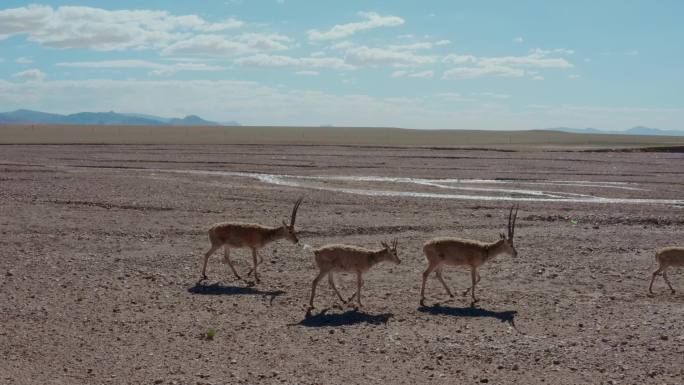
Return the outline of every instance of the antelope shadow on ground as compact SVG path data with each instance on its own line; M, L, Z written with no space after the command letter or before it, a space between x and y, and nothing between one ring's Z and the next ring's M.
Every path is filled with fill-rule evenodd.
M482 309L474 306L472 303L470 307L452 307L436 304L431 306L420 306L417 310L420 312L436 315L446 315L455 317L484 318L494 318L510 324L514 328L516 328L514 321L517 311L512 310L499 312Z
M276 297L286 293L285 291L279 290L260 290L252 287L228 286L221 285L220 283L216 283L209 285L202 284L198 282L193 286L187 289L189 293L203 295L258 295L270 298L270 302L271 304Z
M325 309L318 313L319 314L312 315L308 312L303 320L298 323L292 325L299 325L309 327L341 326L359 324L363 323L375 325L386 324L393 315L392 313L386 313L373 315L358 311L357 309L347 311L343 313L326 314L329 309Z

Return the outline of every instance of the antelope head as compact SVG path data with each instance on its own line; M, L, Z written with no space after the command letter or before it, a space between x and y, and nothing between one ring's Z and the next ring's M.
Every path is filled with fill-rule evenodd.
M304 197L302 195L295 203L291 216L290 222L288 225L286 221L282 221L282 228L285 235L285 238L295 244L298 244L298 239L296 235L294 226L298 209Z
M507 227L508 235L500 234L500 236L503 241L504 251L511 255L513 257L517 257L517 251L514 246L514 238L515 224L517 219L518 209L518 205L514 205L516 206L512 206L509 212L508 223ZM515 207L515 212L513 211Z
M398 257L397 250L397 246L398 240L395 238L392 242L391 246L389 245L385 242L381 242L381 244L384 248L385 254L387 256L387 260L394 262L396 264L400 264L401 262Z

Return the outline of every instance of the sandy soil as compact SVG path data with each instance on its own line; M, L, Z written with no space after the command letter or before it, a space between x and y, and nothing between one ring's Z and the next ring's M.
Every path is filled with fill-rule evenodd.
M462 148L483 147L487 148L516 149L522 148L532 150L541 147L548 149L567 149L571 147L577 149L654 147L677 147L680 153L684 147L684 137L589 134L580 134L535 130L519 131L406 129L386 127L285 127L251 126L222 127L210 126L189 127L183 126L124 126L0 125L0 144L153 144L164 145L211 144L336 145L391 146L455 147Z
M684 156L680 154L539 152L510 152L319 146L61 146L0 145L0 384L240 384L431 383L676 384L684 379L684 275L673 269L669 277L680 291L671 295L661 278L656 281L656 297L646 296L656 247L684 243ZM263 250L262 283L252 287L234 279L218 253L209 261L209 281L197 285L202 254L209 248L206 230L212 223L228 220L246 220L275 225L288 216L292 203L301 193L306 195L297 220L302 242L315 246L336 241L372 247L397 236L401 265L380 264L365 276L364 307L358 311L339 305L325 282L320 284L313 318L304 318L311 282L316 273L310 252L281 240ZM425 266L421 245L432 236L451 235L492 241L503 231L511 198L521 204L516 236L517 258L501 257L482 267L477 308L462 296L449 301L436 279L429 280L427 307L419 307L420 275ZM466 178L440 187L412 180L308 178L304 176L377 176L430 179ZM444 270L448 284L459 292L468 286L469 272L456 268ZM249 267L249 254L242 250L233 252L233 260L243 274ZM290 176L266 180L243 174L196 173L204 170ZM355 286L353 276L337 278L348 296ZM604 199L572 200L581 196Z

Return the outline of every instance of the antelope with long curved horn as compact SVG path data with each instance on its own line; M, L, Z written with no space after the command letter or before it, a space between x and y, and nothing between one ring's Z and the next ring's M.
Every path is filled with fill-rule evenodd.
M207 279L206 270L208 260L211 255L222 246L225 248L224 263L228 264L236 278L240 280L242 279L235 269L230 259L230 248L248 248L252 251L253 266L247 274L249 276L253 272L256 283L260 282L257 270L258 265L262 263L264 259L257 255L259 250L270 243L280 239L286 239L295 244L299 242L294 227L298 209L304 197L300 197L295 203L291 216L289 224L283 221L281 226L275 227L266 226L252 223L236 222L227 222L214 224L208 231L211 247L204 257L204 261L202 271L202 280Z
M424 307L426 281L431 272L435 271L436 276L443 286L449 296L454 296L442 277L442 265L459 266L469 266L471 271L472 286L463 292L464 297L471 291L473 303L478 301L475 295L475 286L480 280L479 267L489 260L501 254L506 254L516 257L517 252L514 246L513 240L518 210L517 206L510 208L507 227L509 235L500 234L500 239L494 242L488 243L474 240L449 237L440 237L429 240L424 245L423 250L429 265L422 275L421 297L420 304Z

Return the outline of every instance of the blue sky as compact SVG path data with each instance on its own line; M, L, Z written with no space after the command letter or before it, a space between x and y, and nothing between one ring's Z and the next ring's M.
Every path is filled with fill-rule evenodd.
M24 108L61 113L110 110L170 116L199 115L207 119L259 125L337 125L475 129L532 129L561 126L624 129L639 125L670 129L684 129L684 22L684 2L678 1L457 1L309 1L287 0L158 1L46 1L34 3L6 0L0 5L0 111Z

